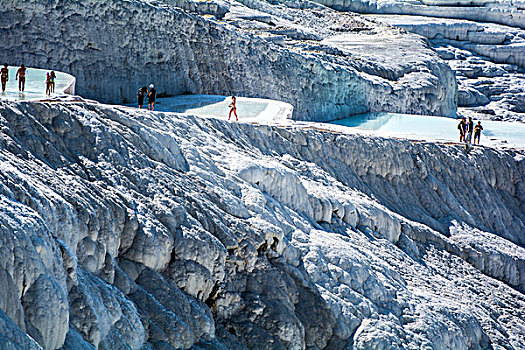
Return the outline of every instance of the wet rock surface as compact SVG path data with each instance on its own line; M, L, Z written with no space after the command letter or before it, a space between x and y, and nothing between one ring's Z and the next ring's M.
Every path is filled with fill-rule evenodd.
M76 92L85 97L105 102L118 103L135 101L138 88L153 82L161 95L172 95L186 93L232 95L272 98L293 104L296 119L327 121L369 111L382 111L455 116L457 88L453 73L438 55L421 38L388 26L371 23L357 15L343 14L320 5L304 1L277 3L262 1L221 2L183 1L70 1L65 5L53 2L39 3L28 0L1 0L0 5L0 34L4 43L0 59L11 64L25 62L26 66L49 68L73 74L77 79Z
M323 131L312 125L271 126L234 123L174 113L154 113L76 99L73 103L0 103L0 290L0 348L13 349L412 349L525 349L525 248L525 154L520 150L474 147L467 153L462 146L380 138ZM1 0L0 34L4 40L0 58L76 74L79 94L111 103L134 99L138 87L153 81L161 94L214 93L276 98L294 104L297 119L325 121L371 110L453 116L458 102L461 114L522 121L523 39L522 10L505 3L484 4L467 13L455 3L438 9L456 20L440 19L433 0L417 4L393 1L378 3L328 3L334 8L428 16L388 17L397 28L382 23L382 19L342 13L308 1L94 1L46 2Z
M154 113L91 103L0 103L0 283L7 292L0 295L0 332L3 344L17 344L15 348L75 349L108 348L153 349L341 349L420 348L440 346L445 349L519 349L525 347L523 293L525 276L524 155L518 151L475 148L467 155L460 146L393 140L325 132L309 128L257 126L171 113Z

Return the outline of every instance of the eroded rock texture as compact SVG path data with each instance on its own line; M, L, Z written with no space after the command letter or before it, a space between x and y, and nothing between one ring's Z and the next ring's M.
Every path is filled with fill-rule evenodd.
M425 1L417 4L404 0L360 1L319 0L319 2L340 10L355 11L370 14L366 18L393 25L428 38L432 46L443 59L447 61L456 74L458 82L458 111L460 115L483 119L518 121L525 121L525 8L521 2L495 1Z
M521 152L476 148L468 155L458 146L335 134L311 129L256 126L168 113L153 113L97 104L0 103L0 111L0 308L1 343L17 348L74 349L411 349L520 349L525 347L524 312L525 157Z
M49 68L73 74L77 79L76 92L84 97L115 103L134 101L138 87L154 83L159 93L174 95L183 93L232 94L253 97L264 97L287 101L294 106L295 118L310 120L332 120L367 111L383 111L452 116L456 113L457 85L452 71L421 38L388 26L373 23L354 15L345 14L308 2L272 5L264 1L252 1L211 3L205 6L201 2L147 1L132 0L47 2L24 0L1 0L0 5L0 33L3 43L0 59L14 65L24 61L27 66ZM202 14L182 12L175 4ZM207 13L212 13L224 19L215 20ZM214 4L221 10L215 14Z

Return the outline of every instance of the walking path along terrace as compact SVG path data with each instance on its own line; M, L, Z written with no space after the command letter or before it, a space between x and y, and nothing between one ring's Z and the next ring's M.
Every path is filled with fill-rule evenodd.
M311 127L335 132L363 134L373 136L402 138L435 142L458 142L457 119L451 118L417 115L411 115L391 113L370 113L348 117L328 123L321 123L297 121L292 121L293 105L281 101L259 98L237 97L237 111L240 122L268 124L286 126ZM19 67L11 66L9 70L9 80L6 87L6 91L0 95L0 100L17 101L39 101L65 94L74 94L76 81L75 77L69 74L56 71L56 82L55 93L50 96L46 96L45 89L46 73L51 70L27 68L25 90L22 94L18 89L18 81L14 78ZM180 95L171 97L158 98L156 104L156 111L191 114L204 117L214 117L222 119L227 119L232 96L208 95ZM481 121L484 128L481 138L481 145L514 148L525 148L525 123L513 122ZM64 100L60 97L57 102Z

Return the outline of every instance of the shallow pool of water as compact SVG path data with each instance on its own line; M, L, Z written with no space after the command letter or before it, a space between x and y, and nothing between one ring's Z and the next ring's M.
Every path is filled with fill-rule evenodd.
M159 111L174 112L222 118L228 118L230 109L231 97L227 96L209 95L180 95L171 97L157 99L155 109ZM269 99L255 98L237 97L236 105L238 118L243 121L260 122L273 120L281 118L287 118L292 115L293 107L286 103ZM231 117L235 120L234 116Z
M393 113L369 113L367 114L357 115L347 118L331 122L333 124L341 125L358 129L372 131L378 134L388 136L397 136L418 139L441 141L448 141L459 142L459 132L457 128L459 120L451 118L428 116L399 114ZM495 144L493 143L507 144L510 146L525 147L525 123L515 122L480 121L484 129L481 135L481 144L486 143Z
M230 109L231 98L225 97L212 97L200 98L188 97L186 100L183 96L176 101L167 99L159 99L158 104L159 110L164 109L174 112L211 116L228 116ZM267 102L254 101L238 99L236 104L237 108L237 114L241 119L254 118L258 116L267 108L268 104Z

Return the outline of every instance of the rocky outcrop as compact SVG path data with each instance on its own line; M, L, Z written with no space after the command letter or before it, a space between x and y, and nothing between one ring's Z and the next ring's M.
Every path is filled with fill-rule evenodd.
M504 348L517 349L525 347L525 335L522 330L525 251L523 247L525 189L523 185L525 157L520 152L475 148L467 155L461 147L323 132L312 128L256 126L170 113L156 113L82 102L78 103L0 103L0 282L5 293L0 294L0 332L3 344L16 344L22 348L41 348L220 349L318 349L423 348L439 344L443 348L472 349Z
M199 93L271 98L288 102L294 106L294 118L310 120L332 120L367 111L384 111L453 116L456 110L456 82L448 66L420 38L383 25L378 25L352 15L343 15L322 6L307 2L300 2L290 7L271 4L265 1L235 2L224 3L229 10L221 21L209 16L185 12L172 5L173 1L161 2L139 1L69 1L67 6L53 2L2 0L0 32L4 44L0 59L12 63L24 61L27 66L43 67L71 73L77 78L76 92L85 97L105 102L119 103L133 101L140 86L154 83L161 94Z
M493 4L478 4L485 7L472 8L460 3L456 4L458 11L452 11L441 3L414 6L407 2L393 1L389 4L398 6L396 11L384 11L389 14L367 15L367 19L389 24L426 37L441 57L447 61L456 74L458 82L458 97L459 115L470 116L476 119L487 119L517 121L524 121L525 81L525 33L522 22L518 23L512 19L523 17L523 9L514 9L519 4L502 3L497 6ZM473 16L478 11L500 12L508 15L497 18ZM384 13L378 10L371 12ZM348 6L355 6L355 2ZM387 2L380 2L386 6ZM370 11L363 10L366 14ZM495 23L507 23L505 25Z
M382 0L360 1L324 0L316 0L314 1L339 10L361 13L392 14L416 15L432 17L445 18L464 19L479 22L488 22L501 24L525 29L525 12L522 5L519 1L515 2L509 2L504 0L488 1L484 0L464 1L443 1L439 0L415 2L407 0Z
M431 40L436 43L447 43L461 49L468 50L479 56L485 56L495 63L512 64L525 69L525 30L514 27L492 24L494 23L480 23L464 20L456 20L439 18L415 16L370 16L370 17L423 36Z
M201 15L205 15L212 16L218 19L222 19L229 10L227 4L221 1L214 1L174 0L163 0L169 4L190 12L197 13Z

